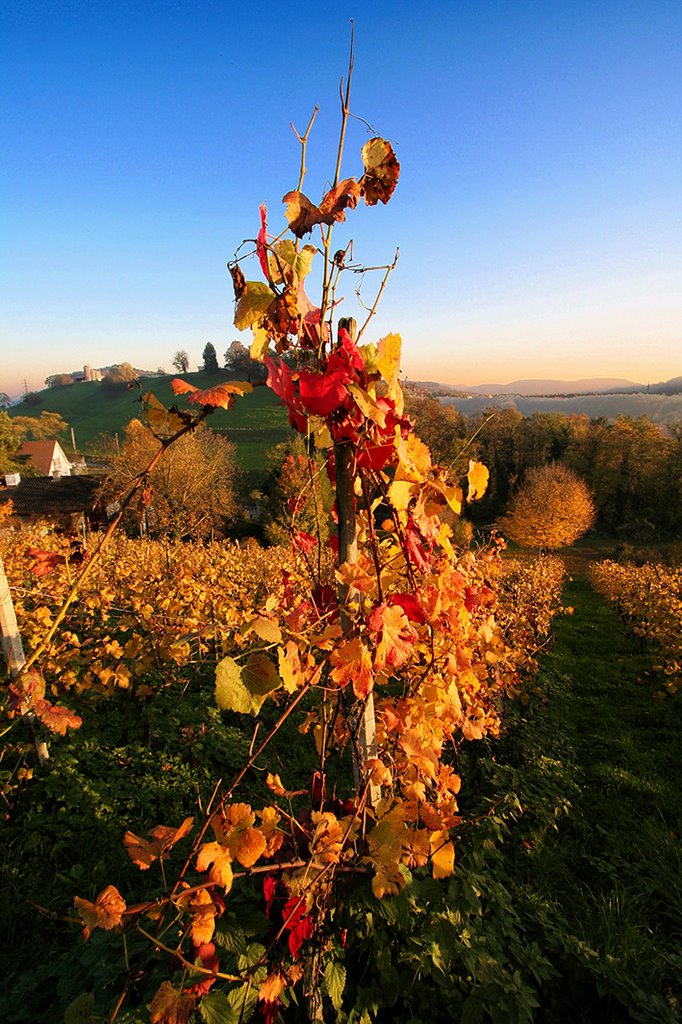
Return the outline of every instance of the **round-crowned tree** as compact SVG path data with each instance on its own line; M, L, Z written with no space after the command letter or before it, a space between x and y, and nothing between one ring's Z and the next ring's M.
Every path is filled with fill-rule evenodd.
M521 484L511 500L507 512L499 522L500 529L507 537L524 547L553 550L572 544L593 525L596 515L595 505L590 490L581 478L564 464L551 463L527 471Z

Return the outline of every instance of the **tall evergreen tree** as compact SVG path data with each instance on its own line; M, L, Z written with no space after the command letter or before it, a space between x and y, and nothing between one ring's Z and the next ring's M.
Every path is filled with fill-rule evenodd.
M204 366L204 370L208 373L217 373L219 369L216 350L212 343L208 342L205 347L202 355Z

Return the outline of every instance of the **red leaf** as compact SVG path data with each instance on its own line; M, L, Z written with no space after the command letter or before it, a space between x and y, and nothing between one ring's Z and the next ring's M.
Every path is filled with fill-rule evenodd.
M426 616L420 607L416 597L412 594L406 593L398 593L390 596L388 600L391 605L397 605L403 610L410 621L420 624L426 622Z
M267 215L266 204L262 203L259 208L261 227L257 235L256 250L265 278L269 281L270 277L267 259Z
M292 542L295 549L299 550L305 554L309 554L313 552L317 546L317 539L305 531L299 530L294 533Z
M391 457L394 451L394 444L375 444L367 443L360 448L357 452L357 464L359 468L377 471L383 469Z
M47 700L37 699L32 703L36 715L50 731L64 736L69 728L74 729L79 728L82 724L82 718L63 706L50 704Z
M299 372L301 402L310 413L321 416L327 416L340 407L348 394L347 385L349 378L346 368L338 367L322 374L307 370L303 370Z
M285 923L284 927L290 931L288 943L292 956L297 960L304 941L312 936L314 929L313 920L308 916L304 916L305 902L293 896L287 903L282 911Z
M421 535L411 519L405 532L405 540L408 558L420 571L425 571L429 568L430 562L430 558L425 549Z

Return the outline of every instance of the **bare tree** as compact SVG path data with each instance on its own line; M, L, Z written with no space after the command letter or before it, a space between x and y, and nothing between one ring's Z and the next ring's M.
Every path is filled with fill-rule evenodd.
M189 366L189 356L186 350L177 350L172 359L172 364L179 373L187 373Z

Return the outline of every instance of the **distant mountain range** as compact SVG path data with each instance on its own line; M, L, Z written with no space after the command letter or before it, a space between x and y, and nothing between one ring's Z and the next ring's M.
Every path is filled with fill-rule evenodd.
M612 394L635 394L642 393L672 395L682 393L682 377L675 377L668 381L650 385L639 384L626 379L614 378L593 378L570 381L551 379L531 379L519 380L506 384L452 385L426 381L414 382L415 386L419 387L433 394L448 395L471 395L492 396L507 395L530 396L562 396Z

